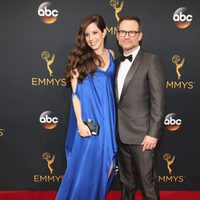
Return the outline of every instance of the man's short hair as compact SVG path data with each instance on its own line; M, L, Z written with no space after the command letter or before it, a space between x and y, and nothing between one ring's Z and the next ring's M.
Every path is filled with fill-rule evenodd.
M132 14L127 14L129 15L126 15L120 18L120 20L118 22L118 27L119 29L119 25L123 22L121 21L128 20L133 20L137 22L139 26L139 30L138 31L142 32L142 22L141 21L136 15Z

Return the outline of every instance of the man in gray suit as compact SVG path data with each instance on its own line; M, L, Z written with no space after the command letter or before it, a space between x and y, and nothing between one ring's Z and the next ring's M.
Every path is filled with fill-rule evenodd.
M121 58L116 60L117 69L115 85L117 102L118 126L118 135L119 145L118 160L120 180L123 186L122 195L122 200L133 200L138 180L140 184L144 200L158 200L159 198L155 169L155 151L161 132L161 128L163 123L165 107L165 72L163 64L159 57L153 54L144 51L140 46L140 42L142 39L142 31L140 18L132 15L121 18L118 24L118 30L116 36L119 44L123 50L123 54Z

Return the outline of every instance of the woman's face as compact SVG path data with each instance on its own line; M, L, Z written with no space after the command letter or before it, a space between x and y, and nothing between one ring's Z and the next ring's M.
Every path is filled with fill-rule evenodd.
M105 28L103 32L99 29L95 23L92 23L88 25L85 31L85 39L88 46L95 51L96 51L100 50L104 48L104 40L106 33L106 32Z

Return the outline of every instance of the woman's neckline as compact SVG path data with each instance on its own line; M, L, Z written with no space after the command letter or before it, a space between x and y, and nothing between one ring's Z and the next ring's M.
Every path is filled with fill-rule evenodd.
M110 56L111 58L109 50L107 48L106 51L109 57L109 62L106 68L105 67L103 68L99 67L96 67L99 69L104 72L105 72L109 69L111 61L111 60ZM104 68L105 68L105 70L103 70Z

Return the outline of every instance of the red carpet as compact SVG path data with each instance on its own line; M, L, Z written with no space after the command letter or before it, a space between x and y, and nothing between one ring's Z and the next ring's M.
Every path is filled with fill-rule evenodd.
M53 200L55 199L56 193L58 191L0 191L0 200ZM161 200L200 200L200 191L162 191L160 192ZM112 191L107 195L106 200L120 200L120 192L118 191ZM141 193L139 192L137 192L136 196L136 200L142 200Z

